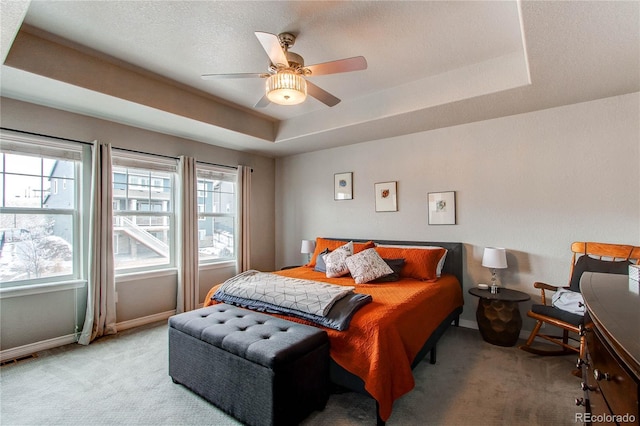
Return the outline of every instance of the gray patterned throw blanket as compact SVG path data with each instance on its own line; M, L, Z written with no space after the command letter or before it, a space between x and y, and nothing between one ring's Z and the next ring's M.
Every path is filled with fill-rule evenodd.
M352 293L355 287L341 286L314 281L288 277L252 270L248 270L225 281L213 297L217 299L222 295L226 297L262 302L266 304L322 317L326 316L337 301Z

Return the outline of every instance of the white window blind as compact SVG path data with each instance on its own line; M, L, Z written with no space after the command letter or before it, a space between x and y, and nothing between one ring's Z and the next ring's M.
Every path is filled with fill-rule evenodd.
M177 172L178 164L178 159L165 157L127 151L114 148L112 157L113 165L122 167L144 169L156 171L161 171L173 173Z
M68 142L42 136L35 136L25 135L6 130L0 130L0 152L11 154L27 155L31 156L74 161L82 161L83 143L78 143Z

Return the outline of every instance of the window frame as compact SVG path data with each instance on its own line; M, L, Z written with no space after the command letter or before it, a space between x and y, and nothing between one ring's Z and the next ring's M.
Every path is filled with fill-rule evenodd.
M74 180L73 208L47 207L41 195L40 200L40 207L32 207L4 206L6 201L5 180L6 175L19 175L19 173L8 172L3 164L0 182L3 198L0 202L0 215L33 215L38 217L57 216L63 216L70 217L71 223L72 235L70 243L72 247L71 272L57 275L0 282L0 290L40 288L44 285L48 287L68 285L69 282L86 282L88 260L88 256L84 248L86 243L84 236L88 223L88 219L85 214L88 210L89 197L87 188L83 183L91 168L91 144L80 142L50 138L43 136L30 136L19 134L1 129L0 136L3 145L0 149L0 153L39 158L42 165L42 159L73 162L74 178L64 177L64 181ZM44 175L45 171L40 167L40 180L51 179L51 184L49 194L54 196L53 188L58 182L58 177L54 178ZM32 172L25 175L36 176Z
M239 225L239 215L238 206L239 194L238 173L237 169L218 166L196 162L196 203L198 206L198 233L197 237L198 245L198 264L200 269L205 269L214 266L237 262L240 232ZM233 255L228 257L206 258L204 260L200 254L201 247L200 246L200 226L202 222L206 222L208 218L232 218L234 232L233 233ZM206 184L201 185L201 181L213 181L214 179L201 175L219 174L231 176L233 178L219 180L233 183L233 213L219 212L206 212L206 202L201 202L201 198L206 198L207 193L215 194L215 191L209 191ZM199 211L201 205L205 205L204 212Z
M118 217L137 217L160 218L168 217L167 223L168 229L168 249L169 259L167 263L137 266L118 267L117 262L114 262L114 273L117 278L129 275L152 273L165 270L172 270L177 268L177 242L178 234L177 230L178 222L177 218L179 206L177 205L179 198L178 190L180 177L178 173L176 159L118 149L114 148L112 158L112 178L115 174L117 169L124 169L126 178L124 182L118 182L113 178L112 187L114 194L113 203L120 205L120 199L131 200L130 195L132 189L136 191L143 187L149 198L137 199L136 202L147 203L149 210L112 209L114 226ZM155 191L158 187L152 183L156 178L153 173L169 174L169 182L167 186L170 197L167 201L171 209L167 211L153 211L152 195L161 191ZM115 193L117 186L124 186L124 197L116 199ZM118 244L115 240L115 225L114 228L114 257ZM138 171L144 171L148 173L148 177L139 175ZM146 184L140 184L140 178L149 180ZM131 182L131 177L135 177L135 182ZM125 202L125 207L129 207L129 202ZM135 172L130 174L130 169Z

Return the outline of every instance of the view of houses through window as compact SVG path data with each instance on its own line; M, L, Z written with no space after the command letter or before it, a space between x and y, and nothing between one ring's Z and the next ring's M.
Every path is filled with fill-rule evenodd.
M86 264L87 249L82 247L82 241L88 240L81 230L84 223L88 223L89 208L82 196L83 157L89 168L90 145L58 142L8 140L3 138L0 148L0 282L18 285L83 278L82 265ZM113 190L113 243L116 274L141 272L176 266L177 190L179 183L177 160L136 153L114 153L112 166ZM237 235L237 170L197 163L197 191L198 219L199 263L204 264L236 260Z
M148 169L113 166L113 218L114 250L116 271L137 268L144 268L173 265L172 250L174 239L174 173Z
M178 177L176 173L158 165L145 167L138 156L135 168L123 157L114 158L113 176L114 247L116 270L122 273L131 270L145 270L176 265L172 256L176 239L175 190ZM237 198L236 197L237 170L223 170L216 167L197 163L197 189L198 221L199 264L206 264L235 260Z
M1 193L0 236L0 282L12 282L28 280L49 281L55 278L78 276L76 253L77 238L76 231L79 227L79 218L77 206L79 198L75 182L81 165L80 161L58 159L52 156L34 155L21 155L2 152L0 156L0 189Z
M237 210L236 187L237 174L235 170L232 172L198 166L197 171L198 232L199 252L199 262L202 264L235 259L236 214Z

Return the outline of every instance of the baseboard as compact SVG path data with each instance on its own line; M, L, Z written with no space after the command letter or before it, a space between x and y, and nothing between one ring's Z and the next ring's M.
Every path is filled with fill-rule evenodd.
M30 344L1 351L0 352L0 362L25 357L41 351L50 349L72 343L77 341L76 336L72 334ZM120 322L116 324L117 331L122 331L164 320L176 314L175 310L164 312L127 321ZM479 329L475 321L460 319L459 326L472 329ZM520 334L520 338L527 340L530 332L522 330Z
M23 358L37 353L38 352L77 342L77 335L71 334L50 339L29 344L0 351L0 363L11 360ZM177 312L172 310L148 316L134 319L135 320L124 321L116 324L117 331L121 331L140 326L168 319Z
M476 321L473 321L462 319L459 320L459 325L462 327L478 330L478 326ZM530 334L530 330L521 330L519 336L520 340L521 339L527 340Z
M71 335L62 336L34 343L8 349L0 351L0 362L4 362L10 360L22 358L32 355L38 352L55 348L61 346L77 342L77 338L75 334L69 334Z
M466 328L476 329L477 330L478 329L477 322L463 319L460 319L459 322L459 326Z
M164 320L166 320L170 317L176 314L176 310L171 310L143 317L117 323L116 326L117 331L122 331L133 328Z

